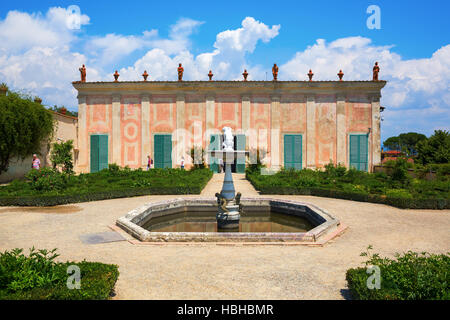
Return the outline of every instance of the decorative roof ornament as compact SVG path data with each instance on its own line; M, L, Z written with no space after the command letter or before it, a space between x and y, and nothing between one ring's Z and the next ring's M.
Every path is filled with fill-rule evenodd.
M81 76L81 82L86 82L86 68L84 64L83 64L81 68L79 68L79 69Z
M208 77L209 77L209 81L212 81L213 74L211 70L209 70Z
M379 81L378 78L380 70L380 67L378 66L378 62L375 62L375 64L373 68L373 81Z
M279 69L276 63L275 63L272 69L273 79L273 81L277 81L278 71Z
M309 81L313 81L312 80L314 73L313 74L311 69L310 69L308 74L307 74L309 78Z
M120 75L117 70L116 70L113 76L114 76L115 80L115 82L118 82L118 79Z
M183 68L181 63L179 63L179 67L177 68L178 76L178 81L182 81L183 74L184 70L184 68Z
M341 69L338 74L337 74L339 78L339 82L340 80L341 82L344 75L344 74Z
M242 81L247 81L248 73L246 69L244 69L244 73L242 73L244 80Z
M143 74L142 75L144 79L144 81L147 81L147 79L149 75L146 70L145 70Z

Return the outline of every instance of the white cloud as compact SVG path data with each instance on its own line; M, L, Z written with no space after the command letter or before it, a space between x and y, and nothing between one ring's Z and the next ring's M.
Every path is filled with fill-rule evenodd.
M431 134L434 127L430 123L440 124L437 127L449 127L450 115L450 45L444 46L438 50L429 58L405 60L399 55L391 50L393 46L377 46L372 44L370 39L361 37L350 37L338 39L329 43L322 39L318 39L315 44L295 54L293 58L279 67L279 80L306 80L309 69L313 71L315 80L338 80L337 73L341 68L344 73L344 80L372 80L372 67L375 61L378 61L381 68L380 78L389 82L382 91L382 97L381 104L387 107L383 116L385 120L382 124L384 138L406 131L421 131Z
M46 47L58 47L67 45L74 40L75 34L75 30L69 28L67 21L74 15L68 10L63 8L55 7L49 9L44 17L41 13L31 14L15 11L9 11L4 21L0 21L0 41L1 45L0 53L17 53L35 46ZM80 25L85 25L89 23L89 17L85 15L79 15Z
M270 27L248 16L242 22L242 28L223 31L217 35L213 51L202 53L196 56L189 52L189 46L183 44L189 40L185 37L191 34L193 28L200 24L191 20L180 20L170 31L171 39L162 39L152 43L158 47L151 50L135 63L133 67L123 68L120 73L124 75L123 79L136 79L136 75L141 74L145 68L149 73L153 80L168 80L177 78L176 68L180 62L185 67L184 80L206 80L209 69L213 71L215 79L242 79L242 72L245 67L250 74L248 79L261 79L264 73L260 66L247 66L246 55L254 51L258 41L267 42L279 34L280 25ZM169 45L174 43L180 47Z

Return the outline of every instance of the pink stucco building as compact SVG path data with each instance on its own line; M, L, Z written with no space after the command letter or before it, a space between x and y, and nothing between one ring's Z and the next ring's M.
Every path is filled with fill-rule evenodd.
M319 168L330 162L353 166L359 169L372 171L373 166L381 163L380 136L380 104L381 90L385 85L386 81L149 81L83 82L77 81L72 84L78 91L78 147L77 172L97 171L112 163L133 168L146 168L148 154L153 159L155 167L179 167L183 156L186 160L187 168L191 162L190 151L194 145L206 150L219 147L221 129L225 126L231 127L236 135L236 149L254 150L258 149L266 151L264 163L275 170L281 167L310 168ZM236 167L236 171L244 171L246 159L240 161ZM214 169L216 160L206 157Z

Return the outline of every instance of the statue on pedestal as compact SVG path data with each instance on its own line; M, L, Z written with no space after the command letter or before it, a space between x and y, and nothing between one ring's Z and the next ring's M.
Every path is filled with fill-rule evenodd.
M183 74L184 70L184 68L183 68L181 63L179 63L179 67L177 68L178 74L178 81L182 81Z
M373 81L378 81L378 77L380 69L379 65L378 67L378 62L375 62L375 64L373 68Z
M79 68L79 70L81 74L81 82L86 82L86 68L84 64L83 64L81 68Z
M246 69L245 69L243 74L242 74L244 78L243 82L244 81L248 81L247 80L248 73Z
M273 77L273 81L277 81L278 69L277 63L276 65L275 63L272 69Z

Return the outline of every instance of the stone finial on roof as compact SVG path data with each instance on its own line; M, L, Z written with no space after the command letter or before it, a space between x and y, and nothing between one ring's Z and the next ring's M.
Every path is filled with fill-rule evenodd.
M86 82L86 68L84 64L83 64L81 68L79 68L79 69L81 76L81 82Z
M243 82L244 81L247 81L248 73L246 69L245 69L243 74L242 72L242 74L244 78Z
M209 77L209 81L212 81L213 74L211 70L209 70L208 77Z
M115 82L118 82L118 79L120 75L117 70L116 70L113 76L114 76L115 80Z
M272 69L273 79L273 81L277 81L277 77L279 68L278 67L276 63L275 63Z
M378 62L375 62L375 64L373 68L373 81L379 81L378 78L379 73L380 69L379 65L378 67Z
M179 67L177 68L178 76L178 81L182 81L183 74L184 70L184 68L183 68L181 63L179 63Z
M307 74L309 78L309 81L313 81L312 80L314 74L311 69L310 69L308 74Z
M145 70L143 74L142 75L144 79L144 81L147 81L147 79L149 75L146 70Z
M344 74L341 69L338 74L337 74L339 78L339 82L340 80L341 82L344 75Z

